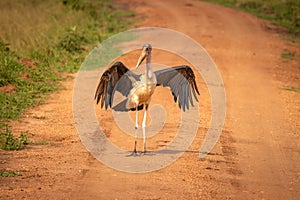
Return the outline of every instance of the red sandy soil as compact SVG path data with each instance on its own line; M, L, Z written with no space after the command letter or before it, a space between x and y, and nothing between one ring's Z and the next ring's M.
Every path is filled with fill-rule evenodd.
M173 1L169 0L161 1L155 0L142 2L134 0L118 2L136 12L141 19L135 26L155 26L171 28L188 35L202 45L208 52L218 67L225 85L227 102L227 115L221 137L211 153L203 160L199 160L198 151L208 128L211 115L210 106L210 96L204 83L197 74L197 81L201 93L199 106L201 111L201 118L196 138L186 153L170 166L154 172L141 174L131 174L111 169L92 157L82 144L75 129L72 112L72 91L75 79L61 83L65 89L51 95L45 104L28 111L25 118L11 124L15 132L27 130L35 135L33 141L48 141L48 145L29 145L26 149L19 151L0 151L0 171L18 171L22 176L13 177L0 177L1 199L300 199L300 150L299 129L300 93L281 88L299 88L299 45L283 39L281 28L240 11L200 1ZM108 137L121 146L132 148L133 140L118 140L118 129L112 120L111 111L101 110L98 106L97 115ZM161 141L168 142L177 128L178 116L174 115L166 120L169 128L149 140L149 148L154 149L162 145ZM284 48L297 54L295 59L281 59ZM170 91L161 89L154 94L157 100L161 95L170 96L165 100L172 101ZM178 105L160 102L166 106L166 110L176 111ZM126 61L135 64L137 57Z

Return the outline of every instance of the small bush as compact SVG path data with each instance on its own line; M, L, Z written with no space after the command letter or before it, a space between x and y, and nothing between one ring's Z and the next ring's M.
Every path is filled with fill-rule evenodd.
M0 148L4 150L18 150L22 149L29 143L27 138L26 133L21 133L19 137L14 136L11 132L8 125L6 124L4 128L4 130L1 130L0 135Z
M0 54L2 54L9 51L9 47L7 46L10 44L5 43L0 37Z
M81 52L83 49L83 45L87 44L88 42L87 38L85 36L82 32L78 31L76 26L74 26L66 31L66 33L59 37L59 41L57 45L58 48L62 50L65 50L71 53Z
M85 8L85 3L81 0L62 0L63 5L69 6L73 9L78 10L84 10Z
M244 9L259 9L263 6L262 5L260 2L254 1L248 1L250 2L245 2L240 4L239 7L243 8Z
M19 82L18 76L24 71L23 68L23 66L17 61L17 57L14 52L10 51L8 45L9 44L4 43L0 38L0 86L4 86L18 82Z

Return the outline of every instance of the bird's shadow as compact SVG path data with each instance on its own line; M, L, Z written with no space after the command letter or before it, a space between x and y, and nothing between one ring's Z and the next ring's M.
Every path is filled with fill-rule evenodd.
M147 156L164 155L173 155L185 153L194 154L201 154L199 153L205 154L212 155L214 154L204 152L200 152L196 150L177 150L163 149L165 150L151 151L147 151L146 153L140 152L139 151L136 155L132 155L132 152L127 152L129 153L125 156L128 157L132 157Z

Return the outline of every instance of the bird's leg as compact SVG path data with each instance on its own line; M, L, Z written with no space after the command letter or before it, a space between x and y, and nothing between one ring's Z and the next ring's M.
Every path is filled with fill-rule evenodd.
M135 133L135 137L134 150L135 155L137 153L136 149L138 136L138 108L136 108L136 118L135 131L136 131Z
M138 107L136 107L136 117L135 132L135 136L134 147L133 152L128 156L136 156L137 154L136 148L137 144L138 132Z
M134 148L132 153L127 156L137 156L137 152L136 148L137 144L138 132L138 107L136 107L136 118L135 131L135 135Z
M144 149L141 155L147 154L146 153L146 120L147 116L148 104L144 104L145 110L142 124L143 138L143 147Z

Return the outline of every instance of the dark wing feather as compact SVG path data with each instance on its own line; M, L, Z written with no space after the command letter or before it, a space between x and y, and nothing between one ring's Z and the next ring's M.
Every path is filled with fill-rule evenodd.
M94 97L98 105L99 101L102 109L105 103L105 109L109 108L108 107L108 106L112 107L113 97L116 90L120 92L124 95L126 96L129 94L130 90L132 87L132 80L128 77L131 75L134 77L138 76L129 70L122 62L116 62L102 74L101 78L96 90L95 97ZM116 87L116 86L118 82L121 78L122 78L122 82L122 84L118 84L118 85L122 85L124 87ZM127 78L123 78L121 77L125 77L125 73Z
M117 84L115 86L114 90L120 92L123 96L128 97L128 96L130 92L133 87L133 83L140 79L141 75L135 74L135 73L131 71L127 71L120 79L119 77Z
M184 111L189 108L190 105L194 106L193 100L193 96L197 102L198 101L197 94L200 95L195 79L195 76L193 71L189 66L183 65L181 66L177 66L160 70L154 72L156 76L157 81L157 85L161 85L165 87L170 87L172 94L174 97L174 101L176 102L178 101L179 108L180 108Z

